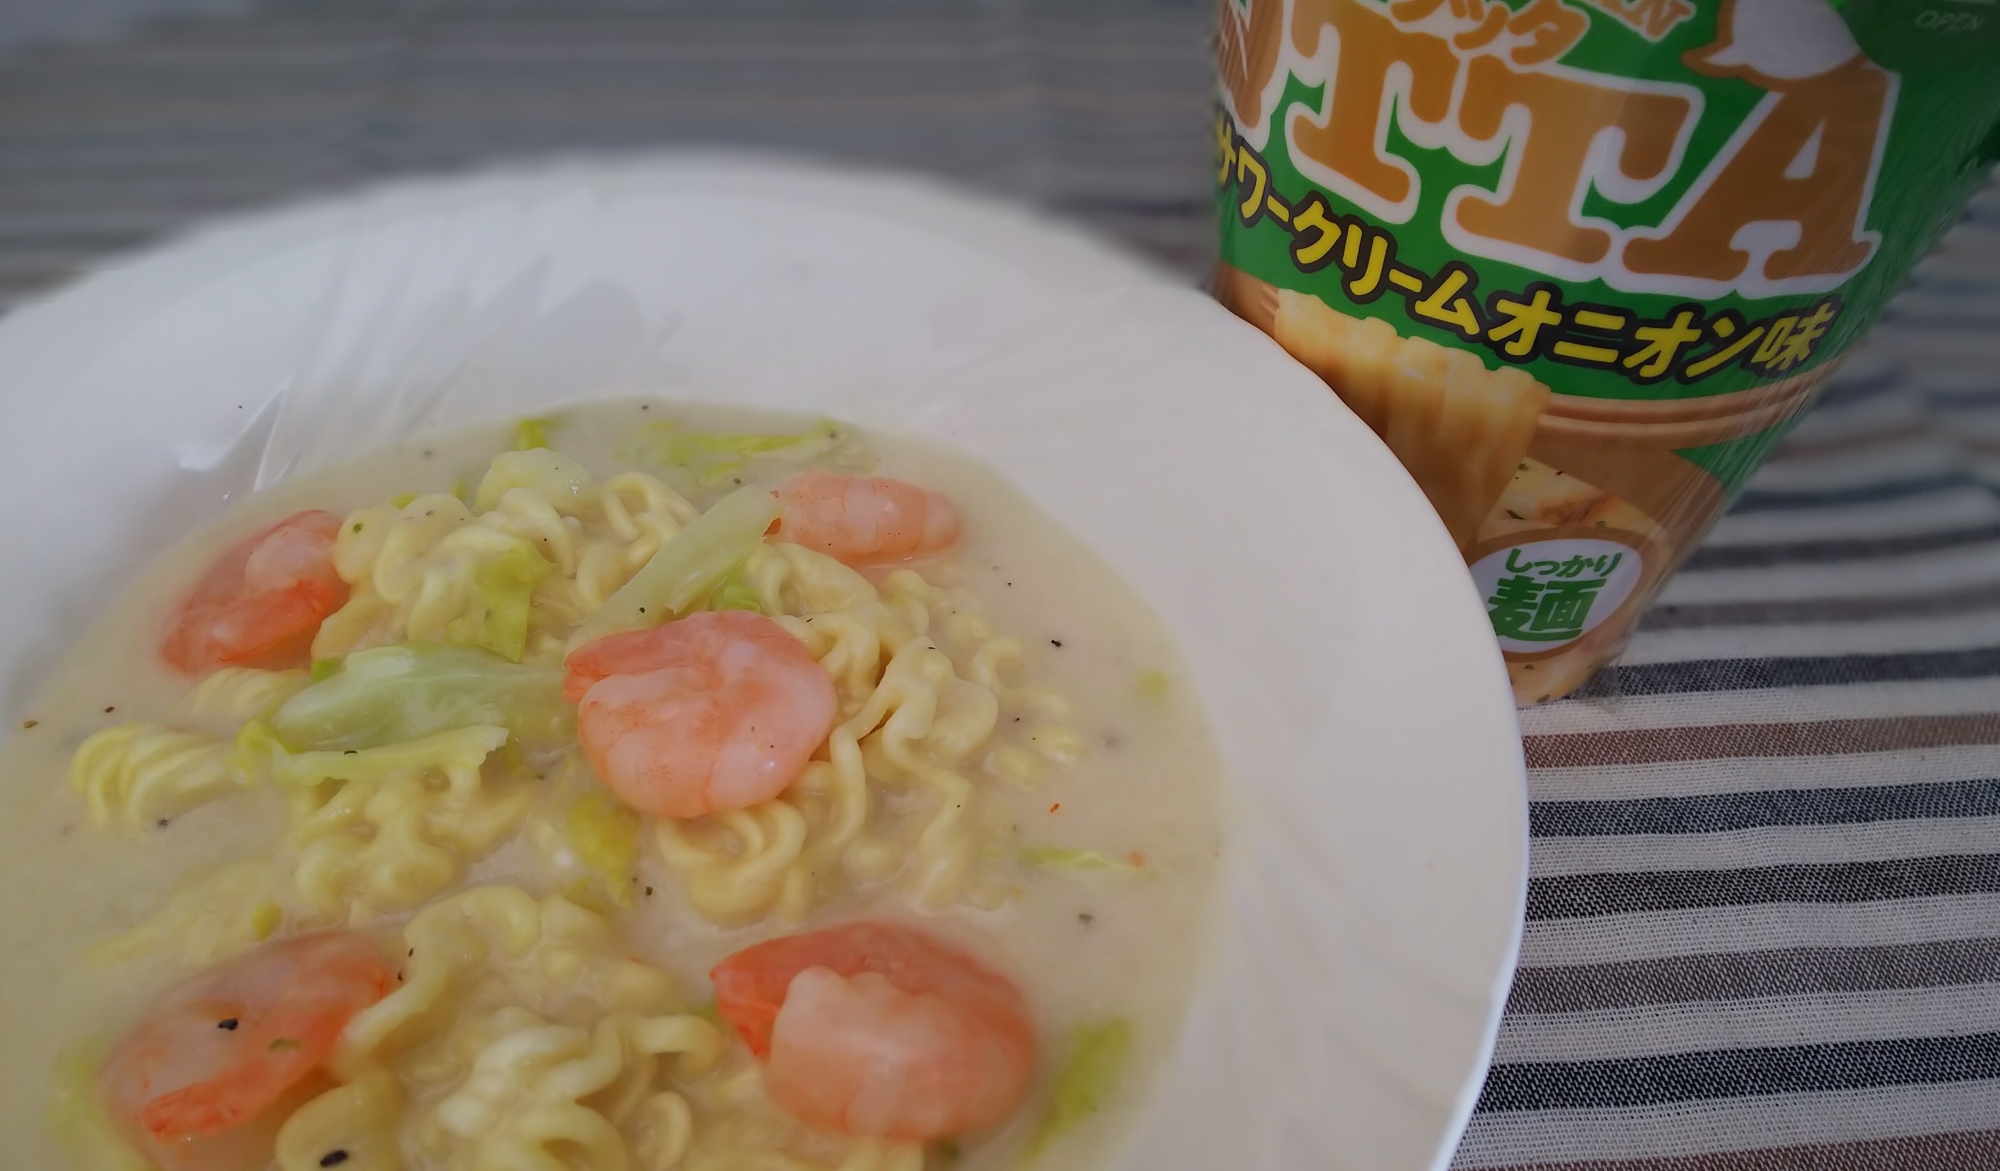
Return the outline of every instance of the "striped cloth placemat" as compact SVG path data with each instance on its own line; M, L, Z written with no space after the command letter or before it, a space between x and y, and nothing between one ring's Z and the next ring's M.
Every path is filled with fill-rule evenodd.
M2000 1165L2000 497L2000 199L1985 193L1649 613L1626 655L1579 698L1522 713L1531 794L1531 878L1523 953L1490 1075L1455 1165L1461 1168L1537 1167L1586 1171L1990 1168Z
M1595 1171L2000 1167L2000 496L2000 199L1983 198L1652 610L1624 659L1579 698L1524 713L1534 832L1526 945L1490 1076L1455 1166ZM342 189L380 175L467 167L493 158L670 143L750 143L927 170L1039 202L1119 236L1199 277L1212 255L1207 5L1195 0L808 3L804 0L353 0L333 6L296 0L228 19L156 24L109 41L0 56L0 309L104 258L216 213Z
M342 190L383 174L447 171L501 158L676 144L768 147L929 172L1040 203L1120 237L1192 274L1206 271L1213 253L1206 11L1196 3L1123 0L951 3L893 0L838 4L796 0L351 0L333 4L287 0L230 20L162 22L112 42L19 50L0 59L0 307L101 256L218 212Z

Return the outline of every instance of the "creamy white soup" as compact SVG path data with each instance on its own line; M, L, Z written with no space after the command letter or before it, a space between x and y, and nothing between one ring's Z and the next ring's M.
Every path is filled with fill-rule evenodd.
M814 420L631 399L410 443L259 496L146 571L53 674L6 745L0 840L0 1123L15 1167L610 1171L1090 1167L1105 1161L1168 1055L1199 974L1224 828L1222 767L1171 638L1147 607L1085 548L984 469L952 453Z

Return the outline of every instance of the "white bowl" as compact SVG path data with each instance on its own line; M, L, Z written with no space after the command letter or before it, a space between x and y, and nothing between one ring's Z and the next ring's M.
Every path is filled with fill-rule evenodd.
M1444 530L1393 456L1311 375L1250 326L1144 264L1030 215L916 182L706 153L419 182L220 225L98 274L0 321L0 387L6 387L10 458L0 464L0 545L14 553L13 604L0 611L0 697L16 712L46 666L104 605L126 574L248 492L411 434L635 389L829 415L951 443L986 462L1090 544L1177 630L1231 769L1239 813L1228 848L1219 943L1174 1061L1117 1165L1155 1171L1443 1168L1479 1089L1519 941L1527 856L1523 767L1510 693L1480 603Z

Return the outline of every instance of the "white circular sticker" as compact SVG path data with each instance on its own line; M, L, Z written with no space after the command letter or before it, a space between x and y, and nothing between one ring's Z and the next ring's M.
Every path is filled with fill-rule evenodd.
M1636 587L1644 570L1638 550L1616 541L1582 538L1569 538L1527 542L1493 551L1470 566L1502 650L1532 654L1554 650L1585 635L1618 610Z

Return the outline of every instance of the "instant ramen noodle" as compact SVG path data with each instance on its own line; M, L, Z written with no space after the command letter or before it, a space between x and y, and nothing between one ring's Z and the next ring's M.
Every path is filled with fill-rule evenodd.
M0 827L0 942L10 994L0 1012L0 1109L12 1166L97 1171L730 1171L894 1171L1103 1165L1171 1051L1203 954L1219 856L1220 761L1163 625L1090 552L965 458L824 423L642 400L585 405L552 419L428 438L256 495L144 574L58 670L3 751L10 785Z
M1976 6L1845 0L1219 0L1217 149L1222 243L1216 295L1322 377L1389 445L1424 489L1471 568L1523 704L1569 693L1619 649L1638 613L1730 501L2000 156L2000 19Z

